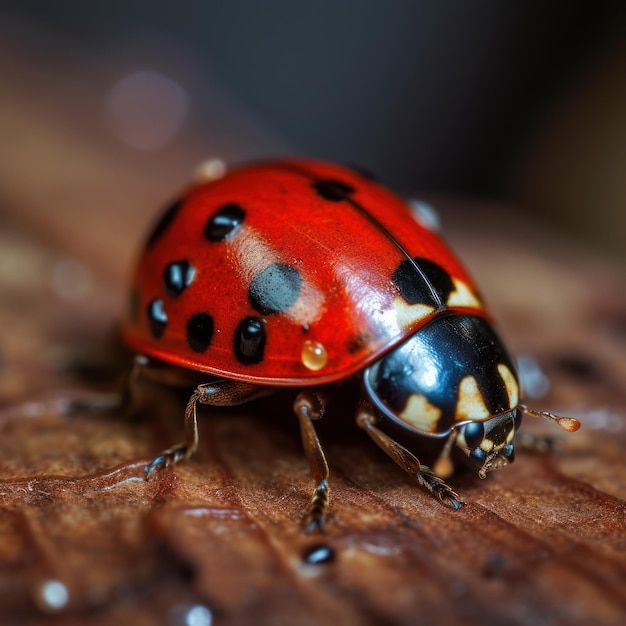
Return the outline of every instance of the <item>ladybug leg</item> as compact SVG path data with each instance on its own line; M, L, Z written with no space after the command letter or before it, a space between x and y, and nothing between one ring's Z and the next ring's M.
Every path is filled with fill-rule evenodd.
M123 391L125 404L131 409L135 408L139 404L140 390L144 381L166 386L172 388L193 388L198 382L198 373L184 368L173 366L140 354L135 356L132 368L127 378L125 387Z
M424 465L408 450L375 426L377 420L370 406L362 403L356 418L357 425L364 429L375 443L385 452L403 469L414 478L422 486L432 494L438 498L440 502L456 511L462 506L455 491L444 482L444 480L435 475L431 469Z
M0 408L0 421L19 420L38 417L42 415L49 415L61 417L71 417L77 414L86 413L92 414L107 413L122 407L120 395L115 393L109 394L104 393L99 395L85 396L78 395L74 397L67 395L44 397L40 399L33 398L29 400Z
M456 440L457 433L454 429L446 440L446 441L433 467L433 470L436 475L442 478L447 478L452 475L454 469L454 465L450 457L453 446Z
M318 393L310 391L303 391L297 397L294 403L294 411L298 417L304 449L310 465L312 475L316 484L309 506L306 518L306 532L323 532L325 527L326 514L329 502L329 490L328 481L329 471L327 462L312 421L319 419L324 415L326 403L325 397Z
M190 457L196 450L198 443L197 408L198 403L214 406L231 406L244 403L266 394L268 389L260 386L244 382L222 379L213 382L198 385L188 401L184 416L184 433L182 442L171 447L161 453L149 464L145 468L145 478L148 479L155 470L164 468L177 463Z

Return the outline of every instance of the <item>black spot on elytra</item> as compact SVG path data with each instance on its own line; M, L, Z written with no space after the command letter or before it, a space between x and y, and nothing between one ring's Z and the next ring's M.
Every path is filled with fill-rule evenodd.
M354 191L353 187L344 182L332 179L322 179L314 182L312 186L321 197L329 201L336 202L342 201L348 198Z
M254 309L264 315L279 313L288 310L296 301L300 292L302 279L298 270L291 266L283 263L274 263L252 278L249 288L249 299Z
M166 328L168 322L168 318L164 308L163 300L159 298L153 300L148 304L147 311L149 326L151 333L155 339L159 339L163 334Z
M264 325L261 319L254 317L247 317L240 322L236 329L234 337L234 352L237 360L243 364L248 365L260 363L263 359L266 340Z
M445 305L449 296L454 290L454 284L448 273L439 265L423 258L417 257L413 260L422 271L423 276L409 260L403 260L392 274L392 281L398 288L403 299L409 304L420 304L435 305L429 284L424 279L424 274Z
M162 215L154 228L147 241L146 245L150 246L163 236L180 210L183 204L183 200L179 200L171 205Z
M212 339L214 327L213 319L210 314L203 312L198 312L188 319L186 328L187 334L187 342L190 348L195 352L202 353L209 347Z
M190 264L186 259L169 263L164 270L163 277L163 281L165 290L168 295L173 298L179 296L192 282L195 276L195 267Z
M211 216L206 225L204 233L206 240L213 242L219 242L231 237L238 231L245 217L245 213L241 206L235 203L231 203L221 207Z

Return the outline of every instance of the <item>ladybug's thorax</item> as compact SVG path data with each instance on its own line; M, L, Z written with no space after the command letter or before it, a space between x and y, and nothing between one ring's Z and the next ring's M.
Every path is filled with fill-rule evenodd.
M519 387L513 363L489 322L483 318L474 315L449 313L438 316L368 368L364 373L365 386L374 405L385 415L414 431L436 437L445 437L455 431L460 446L469 450L483 446L487 454L501 449L509 444L514 430L515 414L519 399Z

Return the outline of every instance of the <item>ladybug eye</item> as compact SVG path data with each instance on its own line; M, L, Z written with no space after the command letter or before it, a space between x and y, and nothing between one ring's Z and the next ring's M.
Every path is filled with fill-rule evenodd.
M483 465L485 460L487 457L487 453L480 448L476 448L470 452L469 457L471 461L478 465Z
M482 422L469 422L463 429L463 434L467 447L471 449L478 448L480 445L483 439L485 431L484 426Z
M502 451L502 455L507 459L509 463L513 463L515 456L514 451L514 447L512 444L508 444L503 447Z
M514 429L515 431L519 430L520 427L522 422L522 412L518 409L515 410L514 423Z

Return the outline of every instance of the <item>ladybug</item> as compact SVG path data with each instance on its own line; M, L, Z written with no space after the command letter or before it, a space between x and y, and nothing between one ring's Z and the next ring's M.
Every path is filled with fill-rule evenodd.
M549 418L571 432L580 426L577 420L529 410L520 403L520 386L515 366L494 329L479 292L465 269L437 235L417 222L407 202L365 174L348 167L312 160L285 160L242 167L191 187L164 213L148 239L136 269L130 312L122 327L124 343L142 355L136 367L163 378L163 370L180 368L208 374L207 382L196 387L186 407L184 441L158 455L146 469L146 475L191 456L198 444L196 405L227 406L243 403L285 386L299 389L294 405L315 484L308 512L308 529L323 529L329 494L327 461L312 423L323 415L333 384L355 376L363 382L356 422L392 459L438 499L455 510L461 506L458 495L443 480L452 471L448 457L454 444L465 452L481 477L514 461L514 438L524 412ZM378 426L383 416L420 435L446 441L434 472Z

